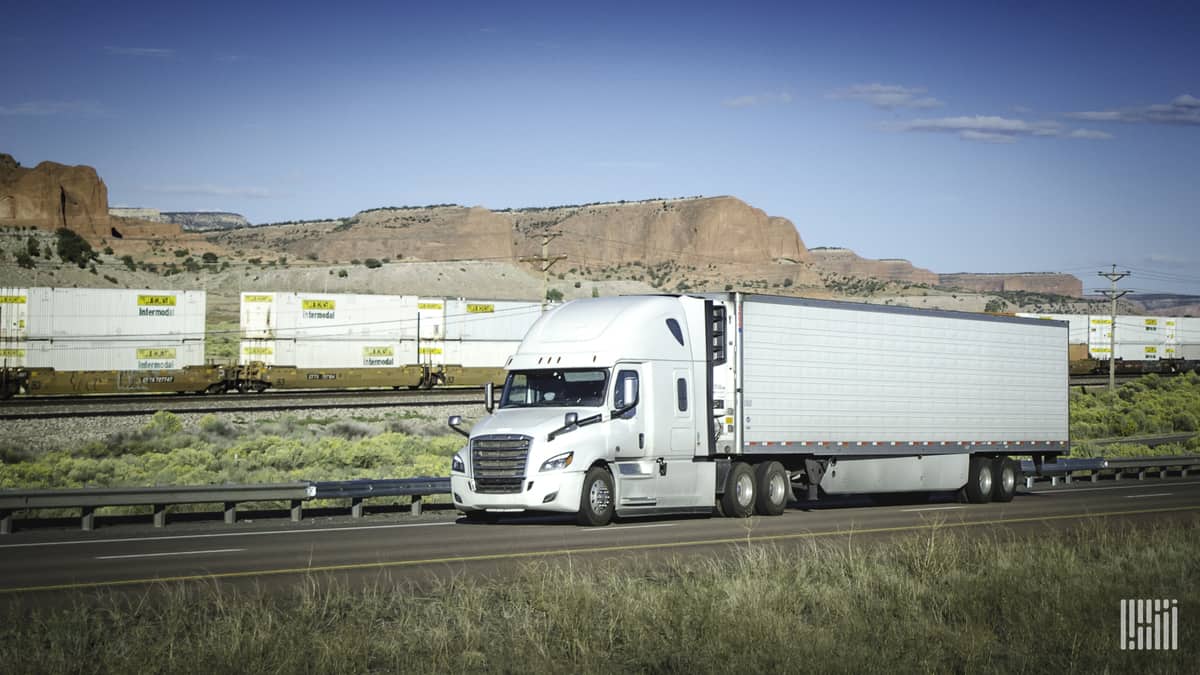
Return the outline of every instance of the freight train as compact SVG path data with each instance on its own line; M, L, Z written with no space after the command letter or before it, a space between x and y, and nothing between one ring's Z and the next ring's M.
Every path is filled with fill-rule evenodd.
M1049 314L1017 313L1017 317L1062 321L1068 323L1070 374L1077 375L1108 373L1109 361L1115 356L1115 371L1120 374L1171 374L1189 371L1200 371L1200 318L1116 315L1115 341L1113 337L1113 316L1106 314Z
M114 289L0 288L0 393L1 397L128 393L194 393L259 392L271 389L427 388L504 382L504 366L543 309L538 302L433 297L251 291L241 293L238 358L228 363L212 363L205 360L207 305L205 291ZM1116 362L1118 373L1169 373L1200 369L1200 318L1125 316L1117 316ZM1019 314L1023 317L1063 321L1068 323L1070 372L1073 376L1108 371L1111 317L1098 315Z
M202 291L34 288L0 288L0 393L5 399L18 394L37 396L118 393L186 393L259 392L269 389L466 386L503 381L503 366L529 327L543 312L537 302L406 296L273 292L242 292L239 355L237 363L205 363L206 294Z

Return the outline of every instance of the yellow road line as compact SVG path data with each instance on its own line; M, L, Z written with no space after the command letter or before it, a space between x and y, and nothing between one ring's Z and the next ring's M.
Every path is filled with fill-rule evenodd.
M830 537L993 525L1008 525L1020 523L1191 511L1200 511L1200 505L1177 507L1077 514L1065 514L1045 516L973 521L928 523L917 525L736 537L675 542L605 546L520 552L455 556L425 559L342 564L310 567L261 570L61 584L6 588L0 588L0 595L28 592L87 589L145 584L230 579L250 577L347 571L428 565L550 557L585 554L609 553L746 543L811 539Z

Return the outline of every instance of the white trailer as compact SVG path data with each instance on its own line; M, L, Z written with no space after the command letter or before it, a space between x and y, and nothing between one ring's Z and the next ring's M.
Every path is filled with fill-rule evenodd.
M455 416L449 424L469 437L469 444L452 459L452 500L468 517L489 518L506 511L540 510L577 513L580 523L598 525L618 516L720 511L729 516L782 513L795 486L817 499L819 490L830 494L960 491L972 502L1012 500L1020 470L1012 455L1031 455L1039 462L1068 452L1068 329L1064 322L754 295L720 294L689 296L634 296L573 301L547 313L533 326L506 367L508 374L498 409L466 433Z

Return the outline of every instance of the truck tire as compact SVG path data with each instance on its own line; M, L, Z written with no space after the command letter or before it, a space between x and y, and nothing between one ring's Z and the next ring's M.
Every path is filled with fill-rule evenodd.
M577 522L584 526L604 526L610 523L615 512L614 497L615 493L612 476L606 468L598 466L590 469L586 474L582 486L579 510L577 514Z
M988 503L991 499L994 484L993 475L993 463L990 458L979 456L971 456L969 465L968 480L963 490L967 501L974 504Z
M726 517L745 518L753 514L756 500L756 480L754 471L748 464L741 462L735 462L732 466L728 475L724 493L721 499L721 511Z
M755 510L759 515L775 516L782 515L786 508L788 496L788 478L784 467L777 461L759 463L755 468L756 488Z
M1015 495L1017 484L1020 479L1020 467L1016 461L1007 457L1002 457L994 459L992 468L993 474L993 480L992 501L1004 503L1011 502Z

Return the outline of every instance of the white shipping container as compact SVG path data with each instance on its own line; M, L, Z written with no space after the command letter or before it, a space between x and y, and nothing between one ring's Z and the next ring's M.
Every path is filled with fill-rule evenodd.
M1177 319L1176 333L1177 349L1181 359L1200 361L1200 318L1185 317Z
M185 342L161 339L139 339L124 340L100 340L64 339L29 342L25 353L25 366L31 368L53 368L59 371L101 371L172 370L204 364L204 346L202 342L191 341Z
M23 340L26 336L26 331L28 319L28 288L0 287L0 342L7 342Z
M243 292L241 298L241 323L242 337L247 339L268 338L301 340L335 338L389 339L393 340L416 339L417 301L414 296L266 292Z
M905 444L928 444L928 454L939 453L939 444L1010 443L1058 444L1068 440L1067 326L1056 322L826 302L747 296L738 333L742 338L743 386L742 418L745 444L821 442L850 443L836 451L843 454L895 454Z
M198 341L204 339L206 314L205 291L110 289L29 288L27 304L27 336L32 341L64 337L100 341L117 337L135 340L145 338L163 338Z
M1015 315L1022 318L1033 318L1054 321L1064 321L1068 323L1068 344L1089 344L1090 327L1089 323L1090 315L1082 314L1052 314L1019 313Z

